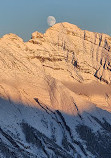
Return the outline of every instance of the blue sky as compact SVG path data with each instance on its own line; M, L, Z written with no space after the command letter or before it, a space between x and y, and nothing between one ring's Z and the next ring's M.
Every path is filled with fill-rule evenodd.
M26 41L31 38L31 33L35 31L44 32L48 28L47 21L47 17L51 15L55 17L57 22L70 22L70 23L78 25L81 29L86 29L91 31L107 33L107 34L111 35L111 17L110 19L111 13L111 0L0 0L0 37L1 37L5 34L10 33L14 33L18 35L24 39Z

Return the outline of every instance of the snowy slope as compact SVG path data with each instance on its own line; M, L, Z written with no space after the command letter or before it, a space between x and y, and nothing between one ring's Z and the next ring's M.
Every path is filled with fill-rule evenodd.
M104 110L95 107L93 110L88 112L86 111L82 114L78 114L77 116L71 115L66 114L58 110L54 111L51 110L45 106L39 103L41 108L40 109L33 107L20 104L16 104L3 99L0 99L0 123L1 121L0 130L0 149L1 157L12 157L10 158L17 157L39 157L37 158L58 157L63 158L67 157L71 158L72 157L80 157L84 158L89 157L94 158L92 157L111 158L111 124L110 126L111 118L111 114Z

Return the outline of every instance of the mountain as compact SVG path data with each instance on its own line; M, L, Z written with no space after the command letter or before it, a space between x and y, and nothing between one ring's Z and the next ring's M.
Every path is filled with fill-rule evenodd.
M105 34L99 33L95 33L84 30L82 30L76 26L65 22L56 24L48 29L44 34L38 32L34 32L31 39L27 42L23 42L21 38L13 34L7 34L0 39L0 157L3 158L111 158L111 37Z

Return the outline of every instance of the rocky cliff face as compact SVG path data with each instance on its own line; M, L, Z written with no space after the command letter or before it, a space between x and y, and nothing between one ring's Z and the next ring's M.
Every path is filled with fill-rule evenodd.
M84 30L82 30L76 26L68 23L61 23L55 25L47 30L45 34L42 34L38 32L33 33L30 41L24 43L22 39L13 34L3 36L0 40L0 98L0 151L1 157L22 158L63 158L67 157L72 158L111 158L111 103L111 88L110 84L111 80L111 37L105 34L95 33Z

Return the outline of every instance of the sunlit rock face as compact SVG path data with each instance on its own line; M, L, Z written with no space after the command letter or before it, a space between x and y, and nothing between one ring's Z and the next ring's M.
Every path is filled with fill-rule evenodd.
M14 34L10 34L3 36L0 40L0 118L0 157L4 158L9 157L13 158L17 157L24 158L98 158L111 158L111 88L110 84L111 80L111 37L105 34L95 33L84 30L82 30L76 26L68 23L59 23L48 29L45 34L40 33L36 31L32 34L32 38L27 42L23 42L23 40Z

